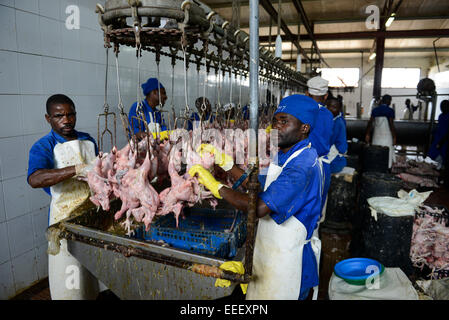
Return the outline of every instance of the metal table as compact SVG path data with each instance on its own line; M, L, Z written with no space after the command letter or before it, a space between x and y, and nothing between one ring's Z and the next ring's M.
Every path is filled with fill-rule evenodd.
M132 299L136 300L145 299L157 300L170 299L174 300L179 299L193 300L200 299L216 299L230 295L238 283L242 280L236 274L224 272L224 277L228 276L237 282L231 282L231 286L226 288L214 287L218 271L223 272L218 266L227 260L210 256L198 254L136 239L124 235L118 223L113 220L113 214L120 206L120 200L112 201L110 213L94 208L78 214L74 217L66 219L48 228L47 233L52 249L62 238L67 239L69 252L85 267L121 299ZM237 254L232 260L243 262L245 254L244 246L238 249Z

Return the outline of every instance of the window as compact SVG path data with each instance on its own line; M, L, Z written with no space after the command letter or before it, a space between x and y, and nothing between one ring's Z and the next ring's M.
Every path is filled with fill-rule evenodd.
M381 88L416 88L418 83L420 79L420 68L383 68L382 75L382 79Z
M329 81L329 87L358 87L359 75L359 68L321 68L316 71L321 72L321 77Z
M449 71L443 71L445 72L440 72L434 75L433 79L437 88L449 88Z

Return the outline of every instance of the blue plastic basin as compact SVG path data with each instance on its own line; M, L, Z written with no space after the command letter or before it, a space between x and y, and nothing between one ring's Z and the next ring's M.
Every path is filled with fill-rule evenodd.
M385 269L383 265L379 262L375 260L367 258L352 258L341 261L334 266L334 271L335 275L341 278L347 282L351 284L360 285L365 285L367 277L373 277L377 275L381 276Z

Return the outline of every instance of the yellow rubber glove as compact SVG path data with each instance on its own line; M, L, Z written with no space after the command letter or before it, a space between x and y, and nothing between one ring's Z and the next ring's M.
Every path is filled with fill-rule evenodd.
M271 123L270 125L265 129L266 133L270 133L272 129Z
M193 178L196 175L198 175L198 179L199 183L203 185L210 191L211 191L214 196L219 199L223 199L222 198L219 193L219 189L224 186L224 185L219 182L214 178L210 172L200 165L198 164L193 166L192 166L188 172Z
M208 152L212 154L214 154L215 159L215 163L219 166L225 171L229 171L233 166L234 162L232 157L220 151L212 145L210 144L202 144L198 147L197 152L200 154L201 158L204 152Z
M169 137L172 132L173 131L169 131L165 130L166 131L162 131L159 133L159 137L161 141L165 139L169 139ZM155 139L157 138L157 134L154 132L152 132L154 140Z
M242 262L236 261L228 261L219 266L220 269L230 271L241 274L244 274L244 268ZM217 279L215 283L215 287L228 287L231 285L231 281L222 279ZM248 284L241 283L240 285L243 293L246 294L247 290Z

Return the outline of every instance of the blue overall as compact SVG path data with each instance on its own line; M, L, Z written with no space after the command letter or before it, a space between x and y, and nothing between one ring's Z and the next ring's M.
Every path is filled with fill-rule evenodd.
M324 157L324 160L326 160L331 146L331 137L332 135L334 122L333 121L333 114L323 105L319 104L319 109L318 116L316 120L315 125L309 136L309 140L311 141L312 145L316 150L319 157ZM324 185L322 199L321 209L324 207L330 185L331 174L330 165L323 160L324 181Z
M154 110L148 103L145 98L142 102L142 110L144 114L146 122L149 124L151 119L150 114L151 113L152 118L154 122L160 124L161 128L161 131L166 131L167 128L161 114L160 110ZM136 134L140 131L145 131L145 127L143 123L135 118L131 117L137 117L136 109L137 107L137 101L131 106L128 117L130 127L132 133ZM140 122L141 130L139 130L139 122Z
M311 238L320 216L322 179L316 151L313 147L304 150L301 154L289 162L275 181L270 184L266 191L259 193L259 196L271 210L270 216L277 224L281 224L292 216L298 219L305 227L307 231L307 239ZM302 268L301 285L301 293L303 294L319 283L316 258L309 241L309 243L304 246ZM309 144L309 138L296 143L287 153L280 151L277 155L278 166L282 166L293 153ZM259 180L261 185L265 185L266 175L259 175Z
M331 140L331 145L335 145L340 154L344 154L348 148L346 132L346 123L341 113L335 117L333 121L334 122L333 133ZM337 155L331 163L330 165L331 173L335 173L339 172L346 166L347 162L346 158L343 156Z

